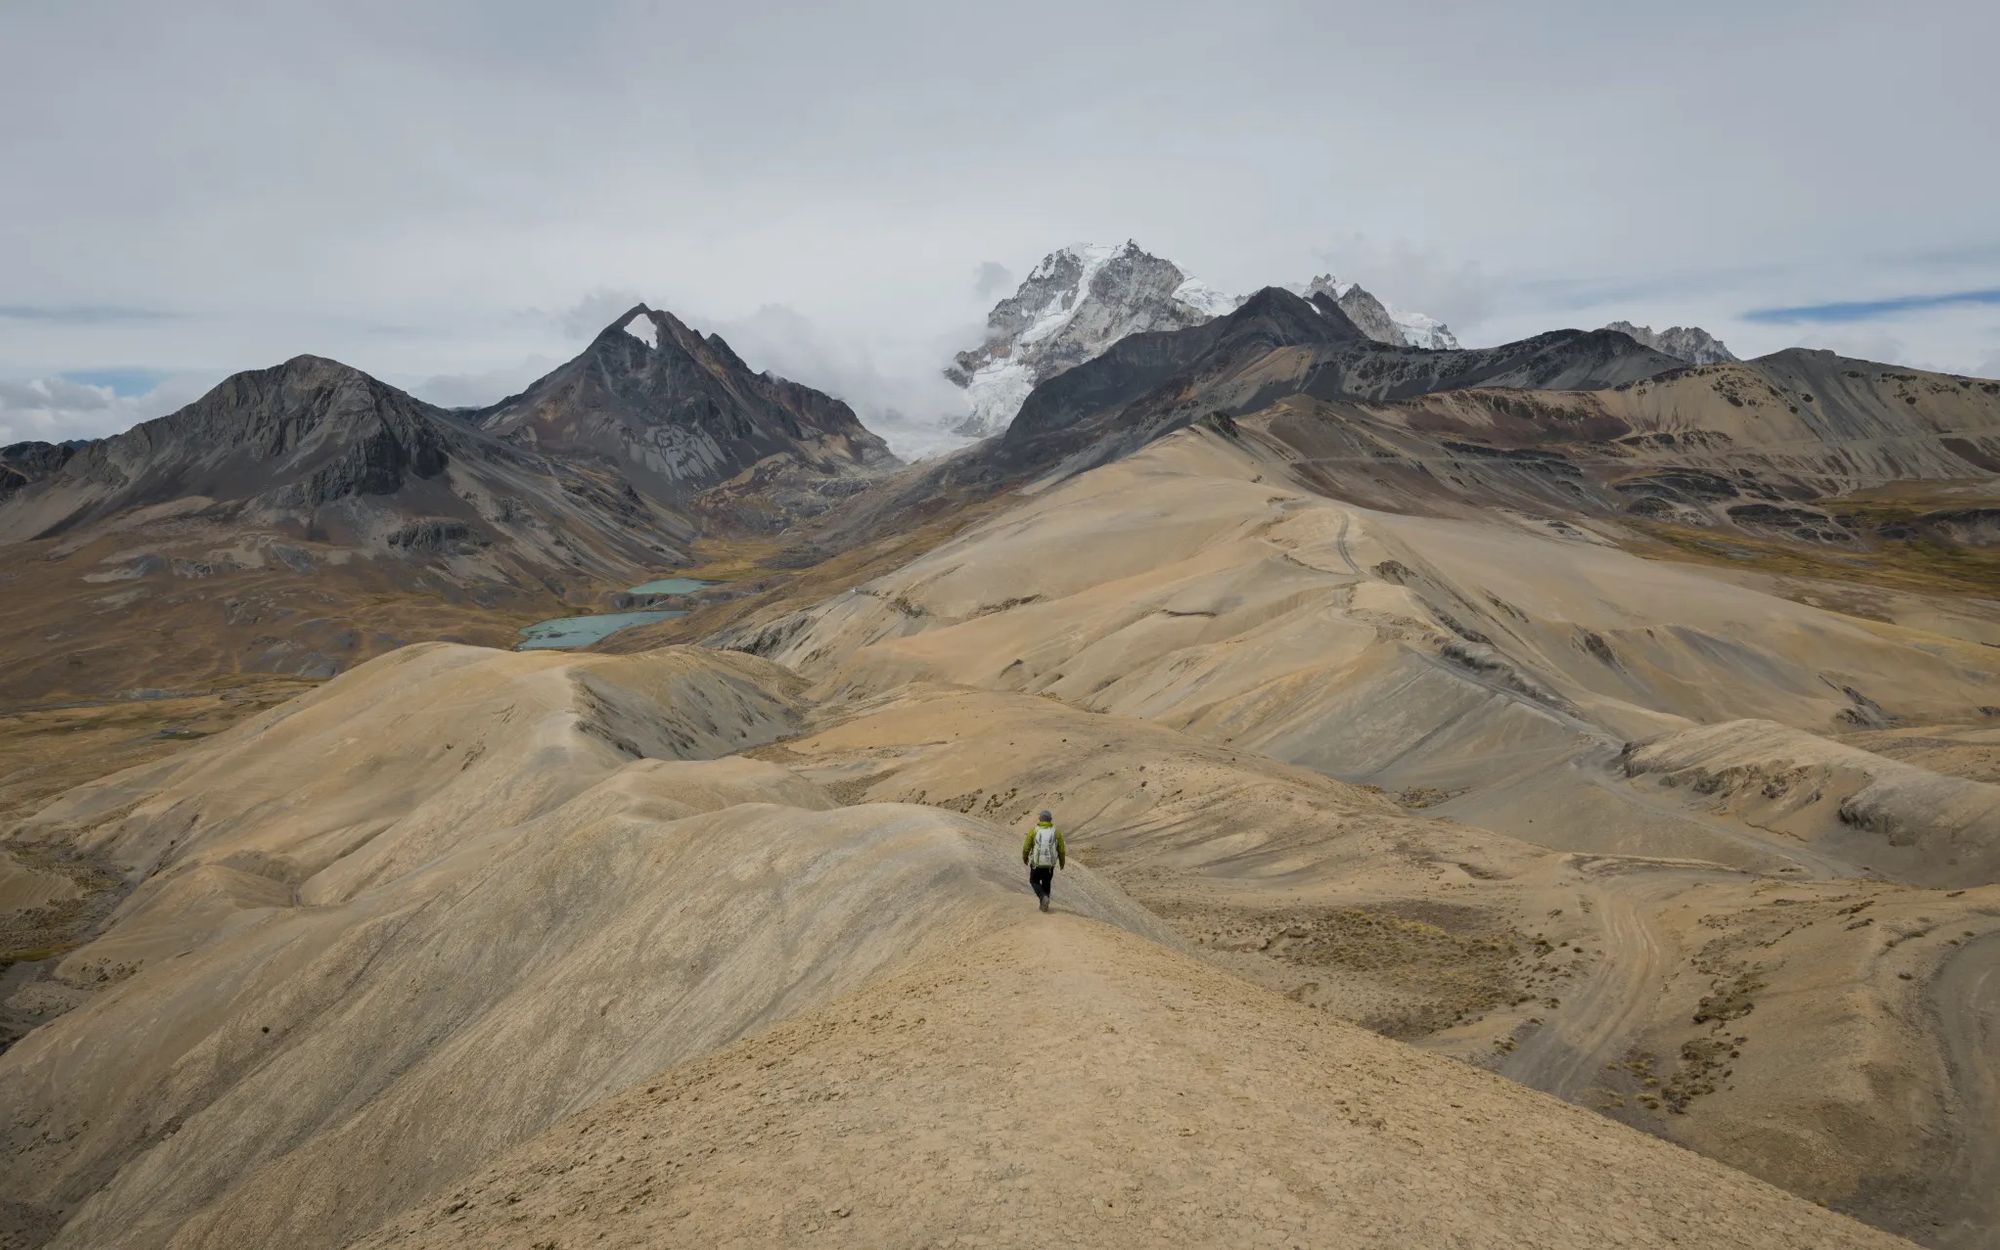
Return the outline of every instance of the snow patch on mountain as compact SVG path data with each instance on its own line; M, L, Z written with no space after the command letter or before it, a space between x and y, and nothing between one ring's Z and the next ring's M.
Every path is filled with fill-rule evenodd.
M1408 345L1433 350L1459 350L1460 343L1444 323L1424 314L1404 311L1391 306L1385 306L1392 321L1400 331L1403 339Z
M1019 410L1037 383L1032 368L1021 360L1010 357L992 361L975 371L965 387L972 414L959 429L965 434L983 436L1001 431Z
M1128 241L1122 244L1076 244L1044 256L1014 294L996 304L988 316L986 341L977 349L960 353L944 374L965 391L970 412L955 432L978 438L1005 430L1034 386L1099 355L1129 334L1186 329L1234 312L1245 299L1227 294ZM1293 290L1308 299L1324 293L1369 337L1388 344L1454 349L1460 346L1444 324L1429 316L1390 309L1359 285L1322 274Z
M958 432L983 437L1005 429L1034 385L1097 356L1128 334L1189 328L1229 312L1239 303L1128 241L1122 244L1078 244L1048 254L1013 295L997 303L989 315L985 344L957 356L945 375L965 390L970 410Z
M1206 313L1211 318L1227 315L1241 305L1243 299L1224 294L1198 278L1189 278L1173 291L1173 299L1179 303Z

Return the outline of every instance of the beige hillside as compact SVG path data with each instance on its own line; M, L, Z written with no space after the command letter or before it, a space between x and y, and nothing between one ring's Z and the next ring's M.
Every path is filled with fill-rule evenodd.
M703 1244L1427 1245L2000 1246L2000 836L1988 750L2000 692L1999 607L1959 583L1907 594L1667 554L1663 528L1529 506L1533 455L1491 447L1493 490L1443 504L1407 483L1476 472L1450 456L1391 466L1338 440L1408 437L1457 400L1375 406L1372 427L1297 395L1241 420L1206 420L1093 472L1032 483L958 527L887 539L797 580L779 612L742 598L717 646L521 655L437 642L397 650L170 754L125 742L131 767L39 802L66 772L41 765L0 864L0 907L11 932L54 932L0 981L11 1045L0 1057L0 1245L27 1247ZM1689 388L1777 376L1760 363L1596 394L1641 434L1729 431ZM1047 805L1070 839L1053 916L1038 916L1021 878L1022 822ZM1889 379L1871 379L1833 429L1775 436L1864 444ZM1643 448L1599 476L1653 471Z
M1810 1206L1730 1170L1484 1074L1336 1023L1117 929L1066 915L1004 931L687 1066L566 1122L360 1244L371 1247L749 1243L889 1247L948 1245L1521 1246L1891 1247L1907 1243Z
M1402 515L1340 504L1298 484L1283 442L1242 421L1234 434L1188 430L1118 463L1043 491L891 574L729 639L792 665L870 713L784 747L780 756L852 796L1005 811L1053 800L1098 838L1092 858L1223 965L1335 1013L1464 1057L1669 1136L1800 1192L1948 1244L1982 1245L1995 1211L1976 1181L1997 1155L1988 1047L1996 844L1991 786L1837 741L1878 716L1952 735L1981 720L2000 685L2000 658L1971 637L1844 614L1685 565L1638 559L1589 529L1499 513L1482 521ZM1020 693L1039 713L941 692L913 696L911 681ZM1400 807L1300 771L1277 783L1276 760L1377 785ZM1157 745L1160 729L1178 731L1179 745L1141 770L1131 734ZM1520 967L1489 946L1544 955Z

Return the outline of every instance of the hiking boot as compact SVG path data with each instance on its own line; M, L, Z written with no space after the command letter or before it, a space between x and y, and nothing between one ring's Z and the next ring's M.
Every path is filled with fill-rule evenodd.
M1050 901L1048 897L1044 896L1039 901L1040 908L1041 912L1046 913L1050 911Z

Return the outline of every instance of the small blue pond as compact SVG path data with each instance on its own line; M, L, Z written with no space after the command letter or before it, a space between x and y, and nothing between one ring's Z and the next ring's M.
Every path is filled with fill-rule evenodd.
M688 612L681 610L639 609L625 611L560 618L539 622L520 631L523 639L515 649L566 649L588 647L621 630L643 624L685 616ZM718 583L689 577L665 577L630 587L625 593L629 595L691 595Z
M714 582L684 577L669 577L646 582L629 588L627 593L632 594L659 595L674 595L691 594L715 584Z
M645 610L558 618L537 623L520 631L524 640L517 645L517 650L542 649L566 649L590 646L623 629L656 621L672 619L688 615L684 610Z

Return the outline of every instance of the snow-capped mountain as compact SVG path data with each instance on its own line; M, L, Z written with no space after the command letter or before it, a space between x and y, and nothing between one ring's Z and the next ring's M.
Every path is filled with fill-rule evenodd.
M1645 346L1693 364L1708 364L1733 362L1739 359L1720 341L1701 328L1675 326L1657 333L1648 326L1637 326L1627 321L1615 321L1602 328L1623 333Z
M1424 314L1401 311L1384 304L1356 282L1338 282L1330 273L1314 277L1307 285L1291 288L1309 300L1316 294L1326 293L1368 337L1379 342L1433 349L1459 349L1460 344L1445 324Z
M1423 313L1400 310L1393 306L1385 306L1402 336L1404 342L1411 346L1435 350L1458 350L1462 347L1446 324Z
M945 375L965 390L971 411L956 432L981 438L1004 430L1036 385L1100 355L1120 339L1139 332L1187 329L1235 311L1245 300L1225 294L1129 241L1123 244L1083 244L1062 248L1045 256L1013 295L999 302L988 316L986 340L979 348L959 353ZM1323 290L1369 338L1382 342L1430 348L1458 348L1448 328L1427 315L1397 311L1358 286L1323 275L1295 291L1308 298Z
M1110 345L1135 332L1185 329L1231 311L1238 303L1129 241L1121 245L1091 244L1064 248L1045 256L1013 295L999 302L989 314L986 341L980 348L960 353L945 374L966 391L972 410L958 432L983 437L1005 428L1035 385L1104 352Z

